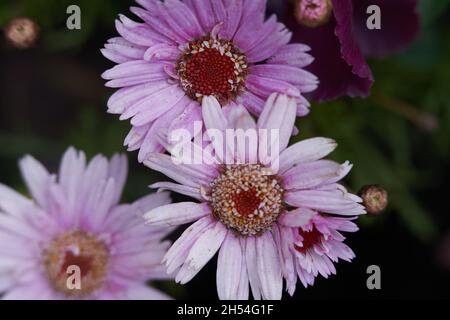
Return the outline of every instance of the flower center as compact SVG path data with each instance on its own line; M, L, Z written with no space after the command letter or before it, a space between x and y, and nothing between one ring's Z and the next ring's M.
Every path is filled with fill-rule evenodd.
M43 263L47 277L55 290L69 297L75 297L84 296L90 294L102 286L107 273L110 254L107 246L93 235L77 230L57 236L42 253ZM79 284L75 283L79 280Z
M245 56L229 41L209 37L205 37L189 43L188 47L178 60L176 68L180 79L181 85L184 90L189 97L200 102L204 96L215 96L221 103L225 103L235 98L242 89L247 72L247 64Z
M322 238L322 234L314 227L311 231L305 231L300 228L299 227L299 231L300 237L301 235L303 239L302 244L304 246L295 246L295 248L298 252L303 253L304 253L315 245L320 243Z
M295 14L298 22L304 26L313 28L318 27L327 23L330 19L333 8L331 0L298 0L296 4Z
M211 196L210 200L214 215L226 226L243 236L253 236L258 235L270 229L280 214L283 210L282 200L284 191L279 181L279 178L275 176L267 169L258 164L247 164L243 165L229 165L224 167L220 175L211 183Z

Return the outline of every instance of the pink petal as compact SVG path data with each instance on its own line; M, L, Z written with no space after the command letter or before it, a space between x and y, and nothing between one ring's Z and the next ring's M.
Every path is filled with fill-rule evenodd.
M256 243L256 237L248 237L244 240L245 242L246 265L247 269L248 277L253 297L256 301L261 299L261 285L259 276L257 263L258 257Z
M287 189L309 189L327 183L334 183L340 180L348 174L352 167L352 165L347 162L341 165L333 161L327 160L319 160L312 162L299 164L285 172L284 175L283 186Z
M181 184L197 188L209 185L212 180L217 176L217 169L203 165L184 165L182 164L178 165L174 163L171 156L159 154L150 154L146 161L143 162L148 167L162 173Z
M259 129L264 129L269 130L262 133L264 135L269 135L274 130L278 130L278 138L275 142L277 146L272 145L274 144L267 145L267 139L263 139L260 134L259 145L259 156L262 163L267 163L268 159L264 158L269 155L268 151L272 151L276 150L277 154L271 154L272 158L279 156L279 152L285 149L287 146L291 137L295 123L297 106L295 101L296 100L285 95L278 95L274 93L269 98L258 120L257 125Z
M366 213L364 207L356 202L349 196L339 191L306 190L300 191L286 192L285 197L286 202L291 205L305 207L319 211L335 214L346 215L358 215Z
M283 286L281 270L278 253L275 242L270 232L266 232L257 238L256 237L257 269L261 288L261 292L263 299L272 300L280 300L282 296L282 292Z
M218 221L214 227L204 232L193 245L184 263L176 277L175 281L181 284L185 284L191 280L206 264L216 253L222 244L228 232L226 228Z
M333 139L324 138L318 137L320 138L315 138L304 140L293 145L284 150L280 155L280 172L282 173L294 166L300 163L312 162L320 159L326 156L330 153L337 147L337 143Z
M231 233L229 233L225 239L220 249L217 265L217 275L216 273L218 295L221 300L236 300L238 297L238 292L239 288L248 284L240 283L241 277L241 273L246 273L247 271L245 267L243 269L243 251L241 247L240 240L238 237ZM248 297L244 298L248 300Z
M274 63L282 65L286 64L298 67L299 68L303 68L311 64L315 59L309 54L305 52L310 51L310 47L306 45L298 43L291 43L293 44L288 44L282 47L274 56L269 59L269 63Z
M207 215L211 214L211 209L207 203L200 203L202 204L187 202L183 202L181 203L177 203L165 205L151 210L143 215L144 218L147 224L155 226L175 226L192 222L197 220Z
M149 187L158 189L158 193L159 192L163 190L167 190L175 192L181 194L189 196L198 200L202 200L203 199L199 189L197 188L192 187L174 183L168 182L160 182L152 185Z
M207 231L215 226L216 220L210 215L209 215L197 221L186 229L183 233L175 242L169 250L163 259L162 263L165 263L168 267L167 271L170 275L172 273L184 263L186 259L189 254L190 250L199 237Z
M281 215L278 220L279 223L287 227L297 228L308 224L311 220L317 213L316 211L310 209L304 208L298 208L291 211L289 211Z

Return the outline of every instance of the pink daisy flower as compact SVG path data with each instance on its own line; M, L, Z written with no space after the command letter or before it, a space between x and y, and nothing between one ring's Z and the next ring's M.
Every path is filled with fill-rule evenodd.
M314 280L319 274L326 278L332 274L336 274L336 270L333 264L340 259L350 262L355 256L352 250L342 242L346 239L339 231L352 232L356 232L359 228L352 222L353 218L335 217L318 213L315 210L311 212L312 218L308 223L300 227L287 221L284 225L280 225L275 231L275 238L277 242L282 263L282 272L286 282L287 291L292 295L295 291L297 279L297 275L305 288L314 284Z
M170 199L167 193L149 195L131 204L118 205L127 174L126 156L115 155L110 161L99 155L87 164L84 153L70 148L63 157L58 176L50 173L34 158L27 156L20 161L20 169L33 200L29 199L0 183L0 291L5 299L21 300L40 299L167 299L167 295L145 285L147 280L166 279L167 275L160 262L170 245L168 241L161 241L172 229L165 227L150 228L143 225L141 215L149 209L170 203ZM78 268L78 285L76 278L76 268ZM74 274L74 281L68 278Z
M332 139L318 138L301 141L287 148L294 125L296 109L296 100L285 95L272 94L269 98L256 124L243 105L222 107L214 97L204 98L202 111L206 129L246 128L258 130L279 128L279 161L278 172L273 167L274 160L265 156L263 151L267 149L267 140L258 135L257 149L235 147L230 151L228 142L214 144L216 155L222 155L221 148L225 146L227 154L235 155L235 164L231 165L218 158L210 164L176 164L171 156L157 153L151 154L144 163L150 168L161 172L177 182L159 182L152 187L174 191L192 197L200 201L170 204L151 210L143 216L151 226L174 226L193 222L173 245L163 259L170 274L176 271L176 281L184 285L195 276L218 251L217 282L218 295L222 299L248 299L250 285L254 299L281 299L284 276L288 276L284 270L289 266L279 252L286 243L278 240L281 228L289 228L297 231L317 219L317 212L347 216L355 216L365 213L359 197L349 193L337 182L349 173L351 166L348 162L341 165L335 162L321 159L334 150L337 145ZM291 249L296 245L302 246L297 237L289 245Z
M305 116L308 112L309 104L302 94L315 90L318 84L317 77L302 69L314 60L308 53L310 47L300 44L288 44L292 34L273 16L265 20L266 0L187 0L182 2L178 0L137 0L144 8L132 7L131 11L142 19L142 23L134 22L121 14L115 25L121 37L111 38L102 50L104 56L118 64L103 74L104 79L109 80L106 86L119 89L108 101L108 112L120 115L121 120L131 119L132 129L124 141L129 151L140 150L138 158L142 163L148 153L164 151L157 137L159 131L173 127L189 127L193 121L201 119L201 102L205 96L214 96L223 105L232 102L240 103L255 115L259 115L268 96L274 92L285 93L295 98L297 116Z

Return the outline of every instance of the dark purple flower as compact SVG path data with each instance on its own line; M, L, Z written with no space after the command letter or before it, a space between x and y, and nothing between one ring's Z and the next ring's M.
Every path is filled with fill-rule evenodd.
M417 0L299 0L291 1L273 1L272 7L279 15L293 32L293 41L305 43L312 48L311 54L315 57L315 61L307 69L318 76L320 80L319 88L310 97L318 101L334 99L344 95L353 96L368 96L374 80L372 73L365 59L367 57L382 58L400 50L409 44L417 35L419 28L419 17L416 11ZM371 15L366 9L373 4L380 8L381 18L381 29L370 30L367 26L367 20ZM333 14L328 14L331 9Z

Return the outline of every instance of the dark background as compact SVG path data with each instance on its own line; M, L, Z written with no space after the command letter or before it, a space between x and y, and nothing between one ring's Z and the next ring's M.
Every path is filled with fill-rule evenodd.
M376 79L371 97L364 99L345 98L332 102L313 105L311 116L297 120L302 132L297 139L315 136L330 136L341 144L332 157L339 161L349 160L356 165L345 183L355 193L365 184L378 184L389 190L390 206L381 216L359 218L360 232L348 235L348 243L354 250L357 256L353 263L340 262L337 266L338 274L328 279L318 278L315 286L304 290L299 283L295 299L449 298L450 272L449 164L450 146L450 3L446 0L421 0L419 7L422 18L422 30L416 42L405 52L385 60L369 61ZM57 170L60 156L69 145L85 150L90 157L99 152L108 155L127 151L121 146L130 125L106 113L106 101L113 91L105 88L99 74L114 65L102 57L99 50L108 38L115 36L114 20L118 13L129 14L128 7L136 4L129 0L87 0L83 1L49 0L0 0L0 29L15 17L29 16L41 26L41 36L34 49L16 50L1 37L0 42L0 182L26 193L17 168L17 159L28 153L34 155L53 171ZM216 297L215 284L215 262L211 261L190 284L183 287L170 283L155 284L176 298L209 299ZM132 201L149 192L147 185L164 178L137 164L135 153L129 153L130 173L123 201ZM77 31L66 30L66 7L77 3L82 9L82 29ZM382 290L369 291L366 286L366 267L374 264L381 267ZM422 122L430 120L438 125L432 128L424 126Z

